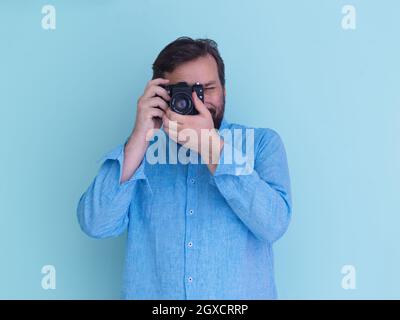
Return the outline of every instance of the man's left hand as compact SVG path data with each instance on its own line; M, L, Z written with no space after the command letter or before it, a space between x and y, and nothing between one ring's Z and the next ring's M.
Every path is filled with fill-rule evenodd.
M182 115L175 112L168 108L163 117L163 128L170 138L176 142L183 145L188 148L197 152L207 163L211 162L210 156L214 152L219 154L223 144L223 140L222 140L214 127L214 124L212 116L210 112L201 100L197 96L196 92L192 92L192 97L195 107L199 114L195 115ZM202 131L208 133L203 136L210 138L213 138L209 142L209 148L203 148L201 143ZM188 136L196 135L197 138L192 138Z

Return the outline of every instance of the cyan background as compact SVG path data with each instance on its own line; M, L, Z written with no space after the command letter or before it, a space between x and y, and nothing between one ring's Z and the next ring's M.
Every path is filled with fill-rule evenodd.
M287 233L275 246L275 268L280 299L317 299L400 298L400 204L400 154L399 150L400 114L399 74L400 70L400 2L363 0L243 1L235 0L169 1L76 0L32 1L0 0L0 140L1 144L0 171L0 298L66 299L119 298L125 239L92 240L81 232L76 219L76 203L94 177L99 167L98 158L124 140L130 132L135 118L136 101L151 76L151 64L162 47L179 36L210 37L217 41L226 64L227 96L226 113L229 121L276 129L283 138L287 151L292 182L294 210L292 223ZM348 31L341 29L342 7L348 3L357 9L357 29ZM43 290L41 268L46 264L55 265L57 272L57 290ZM341 267L347 264L355 265L357 274L355 291L341 288ZM43 30L41 7L46 4L55 5L57 30Z

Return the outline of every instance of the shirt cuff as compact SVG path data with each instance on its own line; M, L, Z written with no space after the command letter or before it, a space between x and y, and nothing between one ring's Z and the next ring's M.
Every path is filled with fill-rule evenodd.
M229 141L224 141L224 143L216 169L213 176L228 175L238 176L245 175L250 175L254 170L254 148L250 148L252 153L243 155L243 152L240 150Z
M120 186L124 185L129 184L134 181L142 179L147 181L147 176L146 178L144 167L145 169L145 156L142 160L140 164L131 178L121 184L121 179L123 170L124 156L124 151L125 145L127 141L123 144L121 144L116 147L110 151L106 154L100 159L97 161L102 163L106 161L107 160L114 160L118 161L119 165L119 178L118 182Z
M216 186L227 200L229 200L235 197L240 189L240 186L244 183L248 183L248 179L241 180L245 177L249 177L251 181L257 174L254 170L254 154L247 155L243 155L243 153L229 142L224 142L224 144L217 167L211 180L210 179L211 184L215 184Z

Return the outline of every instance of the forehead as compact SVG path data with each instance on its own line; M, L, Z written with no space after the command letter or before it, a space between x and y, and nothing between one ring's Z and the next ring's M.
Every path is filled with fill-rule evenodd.
M218 69L217 64L215 60L211 55L207 55L185 63L179 66L172 72L165 74L165 77L171 81L171 83L175 83L183 81L189 84L193 84L197 82L204 84L211 82L219 83L218 73Z

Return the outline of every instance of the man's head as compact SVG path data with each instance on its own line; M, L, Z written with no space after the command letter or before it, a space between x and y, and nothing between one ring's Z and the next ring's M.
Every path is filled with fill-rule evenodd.
M160 78L165 78L170 80L170 84L175 84L179 82L187 82L190 86L198 82L204 86L204 104L210 112L212 116L215 128L219 129L224 114L225 104L225 76L224 63L218 51L216 42L209 39L200 39L196 40L186 37L181 37L167 45L159 54L153 65L153 79Z

